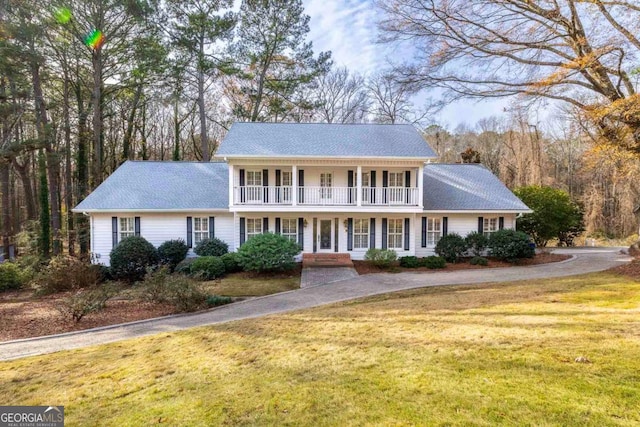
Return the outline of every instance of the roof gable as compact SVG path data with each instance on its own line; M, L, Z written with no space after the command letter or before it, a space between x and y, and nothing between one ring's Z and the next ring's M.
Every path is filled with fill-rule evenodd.
M233 124L216 153L216 157L311 157L376 158L380 157L399 158L420 158L424 159L435 158L436 154L412 125L351 124L301 123L253 123L239 122Z

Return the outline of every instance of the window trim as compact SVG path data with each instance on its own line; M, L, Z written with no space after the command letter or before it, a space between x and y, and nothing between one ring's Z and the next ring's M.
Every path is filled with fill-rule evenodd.
M245 242L249 240L250 238L258 235L263 234L263 218L255 217L249 217L245 219L245 231L246 237ZM252 227L254 231L250 233L250 224L253 224ZM255 224L256 220L260 227L256 227ZM259 232L255 231L259 228Z
M370 242L370 218L353 218L353 250L368 250ZM358 245L358 239L364 239L365 246ZM358 233L358 223L365 225L360 227L360 231ZM366 230L367 231L361 231Z
M124 238L131 237L135 236L135 217L118 217L118 238L119 238L118 242L121 242ZM130 226L131 226L130 230L124 230L123 227L127 222L128 224L130 220Z
M291 241L297 243L298 241L298 218L281 218L280 234L287 238ZM289 233L285 232L285 222L289 222ZM294 225L293 228L293 233L291 230L291 222L292 220Z
M442 238L443 228L443 221L442 217L427 217L426 232L426 243L427 247L435 247L440 239ZM436 220L438 226L436 230Z
M196 245L202 241L209 238L209 217L193 217L193 244ZM199 220L201 225L199 231L197 225ZM200 235L200 240L198 240L198 235ZM204 224L204 228L203 230L202 224Z
M484 217L483 220L483 234L488 237L491 234L499 230L499 221L498 217Z
M387 249L399 250L404 251L404 218L387 218ZM399 242L399 246L392 245L392 237L397 238ZM392 232L392 223L396 225L394 225L395 230L396 231ZM400 225L399 232L397 227L397 221Z

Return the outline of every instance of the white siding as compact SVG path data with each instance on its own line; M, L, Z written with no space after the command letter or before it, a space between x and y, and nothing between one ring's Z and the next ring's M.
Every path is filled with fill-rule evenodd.
M227 213L201 213L156 213L96 214L92 215L91 245L94 262L109 266L109 254L112 249L112 217L140 217L140 235L157 247L167 240L180 239L187 240L187 227L186 220L187 216L196 217L215 217L215 236L228 244L232 251L234 246L232 238L233 228L233 214ZM192 249L188 254L193 255Z

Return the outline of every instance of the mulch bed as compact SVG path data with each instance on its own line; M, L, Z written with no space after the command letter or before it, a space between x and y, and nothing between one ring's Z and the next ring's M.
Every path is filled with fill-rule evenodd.
M632 261L624 264L610 269L608 271L625 276L629 277L636 280L640 280L640 259L636 258Z
M0 316L2 327L0 327L0 342L17 339L48 335L81 330L102 326L147 319L175 313L173 306L148 303L129 299L116 299L108 301L104 309L87 315L78 323L62 315L56 308L60 300L67 297L70 293L60 293L53 295L38 297L34 297L32 290L16 291L0 293Z
M518 266L527 266L551 263L563 261L570 258L570 255L547 253L539 253L534 258L521 260L515 264L497 260L487 256L489 262L487 266L472 265L468 262L470 258L465 258L456 264L447 263L445 269L429 269L425 267L413 268L407 268L401 267L397 264L390 270L384 270L375 266L368 261L352 261L357 272L361 275L385 272L431 272L454 271L473 269L500 268Z

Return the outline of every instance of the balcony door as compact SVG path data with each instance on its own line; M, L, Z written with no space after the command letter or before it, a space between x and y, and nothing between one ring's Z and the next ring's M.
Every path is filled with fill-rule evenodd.
M253 203L262 202L263 198L263 178L261 170L248 170L246 173L246 183L245 192L246 190L245 198L248 203Z

